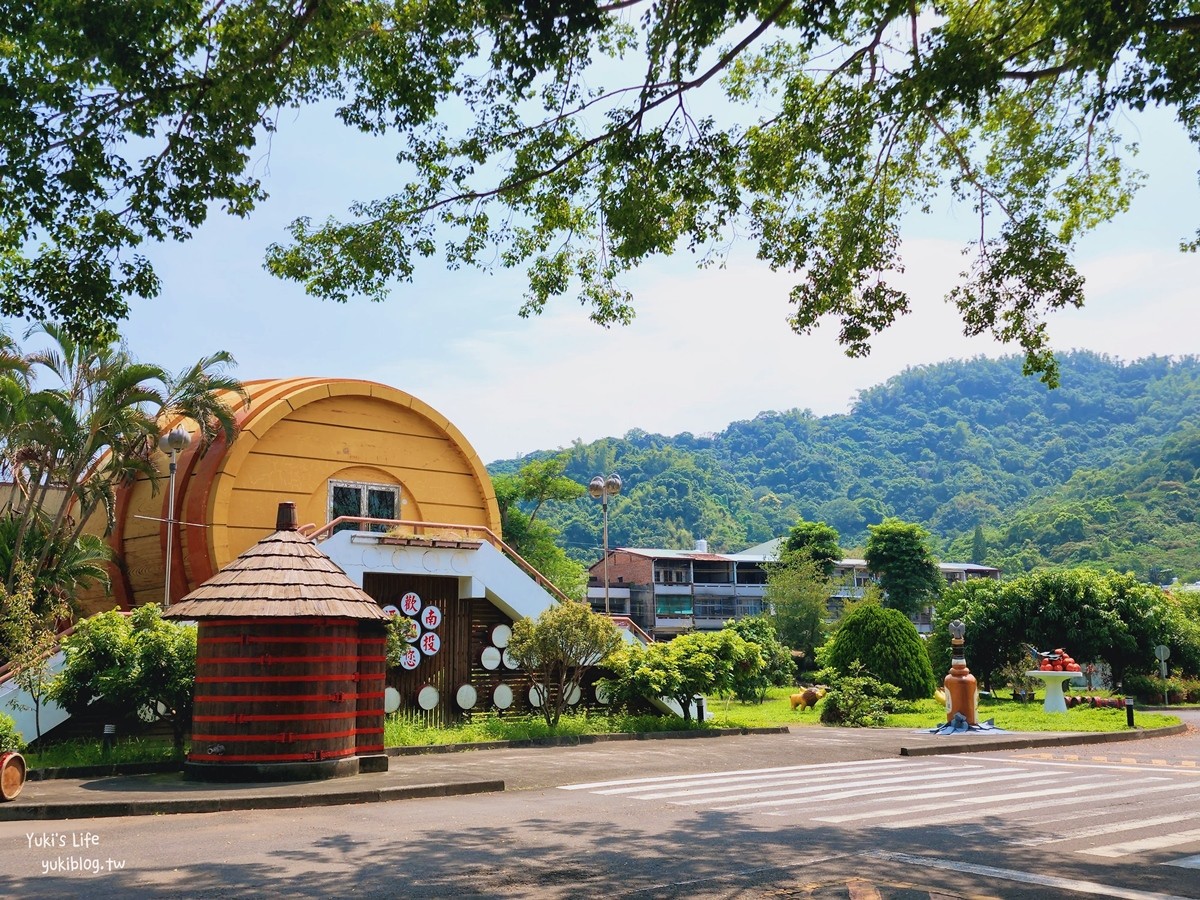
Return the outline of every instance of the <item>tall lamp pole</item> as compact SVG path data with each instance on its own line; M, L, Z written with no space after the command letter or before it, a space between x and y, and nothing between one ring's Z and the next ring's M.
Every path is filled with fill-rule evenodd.
M622 490L622 478L615 473L605 477L597 475L590 482L588 488L589 493L592 498L601 500L603 513L603 567L605 614L610 615L609 583L608 570L608 507L609 497L617 495Z
M191 441L189 433L181 427L177 427L161 437L159 441L159 447L162 452L169 453L169 484L166 550L163 603L164 608L170 607L170 591L175 521L175 485L177 465L176 460L177 455L189 446Z

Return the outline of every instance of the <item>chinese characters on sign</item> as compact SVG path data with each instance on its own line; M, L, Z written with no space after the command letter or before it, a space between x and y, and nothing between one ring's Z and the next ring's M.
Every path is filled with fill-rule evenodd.
M403 616L402 635L405 641L416 646L407 648L401 658L400 665L407 670L414 670L419 664L422 656L433 656L440 650L441 638L433 631L441 624L443 617L441 610L434 606L424 606L419 595L414 592L407 592L400 599L399 608L391 606L385 608Z
M421 650L425 655L430 656L435 655L440 648L440 638L435 632L425 632L420 639L420 644Z
M421 655L415 646L408 646L403 651L400 657L400 666L406 670L412 670L416 668L420 661Z
M415 617L420 611L422 607L422 601L418 594L414 592L409 592L404 594L400 601L400 608L403 613L408 616Z

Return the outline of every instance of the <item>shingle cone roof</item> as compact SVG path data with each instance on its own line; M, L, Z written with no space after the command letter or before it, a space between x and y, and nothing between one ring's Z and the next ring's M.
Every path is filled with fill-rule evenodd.
M358 587L340 567L318 549L313 541L294 530L294 525L288 525L260 540L207 581L164 612L165 618L208 619L219 617L335 617L386 621L387 617L375 600Z

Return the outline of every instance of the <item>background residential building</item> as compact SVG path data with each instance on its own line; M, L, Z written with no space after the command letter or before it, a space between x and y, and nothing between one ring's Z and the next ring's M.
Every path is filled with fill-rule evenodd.
M777 558L780 538L731 554L709 553L706 541L699 541L691 551L656 548L618 548L608 551L608 608L611 614L626 616L658 640L693 630L706 631L719 630L727 620L763 613L766 587L766 565ZM875 581L863 559L846 558L838 562L831 577L833 587L828 604L831 616L837 616L846 600L862 598L868 585ZM938 566L949 584L980 577L999 579L1000 569L968 563L943 563ZM604 558L589 567L588 597L593 609L605 612ZM920 632L927 633L931 630L931 609L925 608L913 619Z

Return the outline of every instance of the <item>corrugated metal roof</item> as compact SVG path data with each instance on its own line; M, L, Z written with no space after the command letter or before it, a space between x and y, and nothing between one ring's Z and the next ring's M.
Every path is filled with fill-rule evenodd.
M279 530L258 542L165 612L166 617L186 619L207 619L219 617L335 617L386 621L387 617L376 601L367 594L307 537L293 530Z
M732 555L737 558L768 559L773 559L778 556L780 544L783 542L783 538L776 538L766 542L749 547Z
M661 559L685 561L735 561L736 557L728 554L703 553L692 550L681 550L654 548L633 548L620 547L612 549L609 553L623 552L651 559Z
M611 549L610 553L623 552L639 556L656 559L679 559L683 560L689 558L684 551L671 549L651 548L636 548L619 547Z

